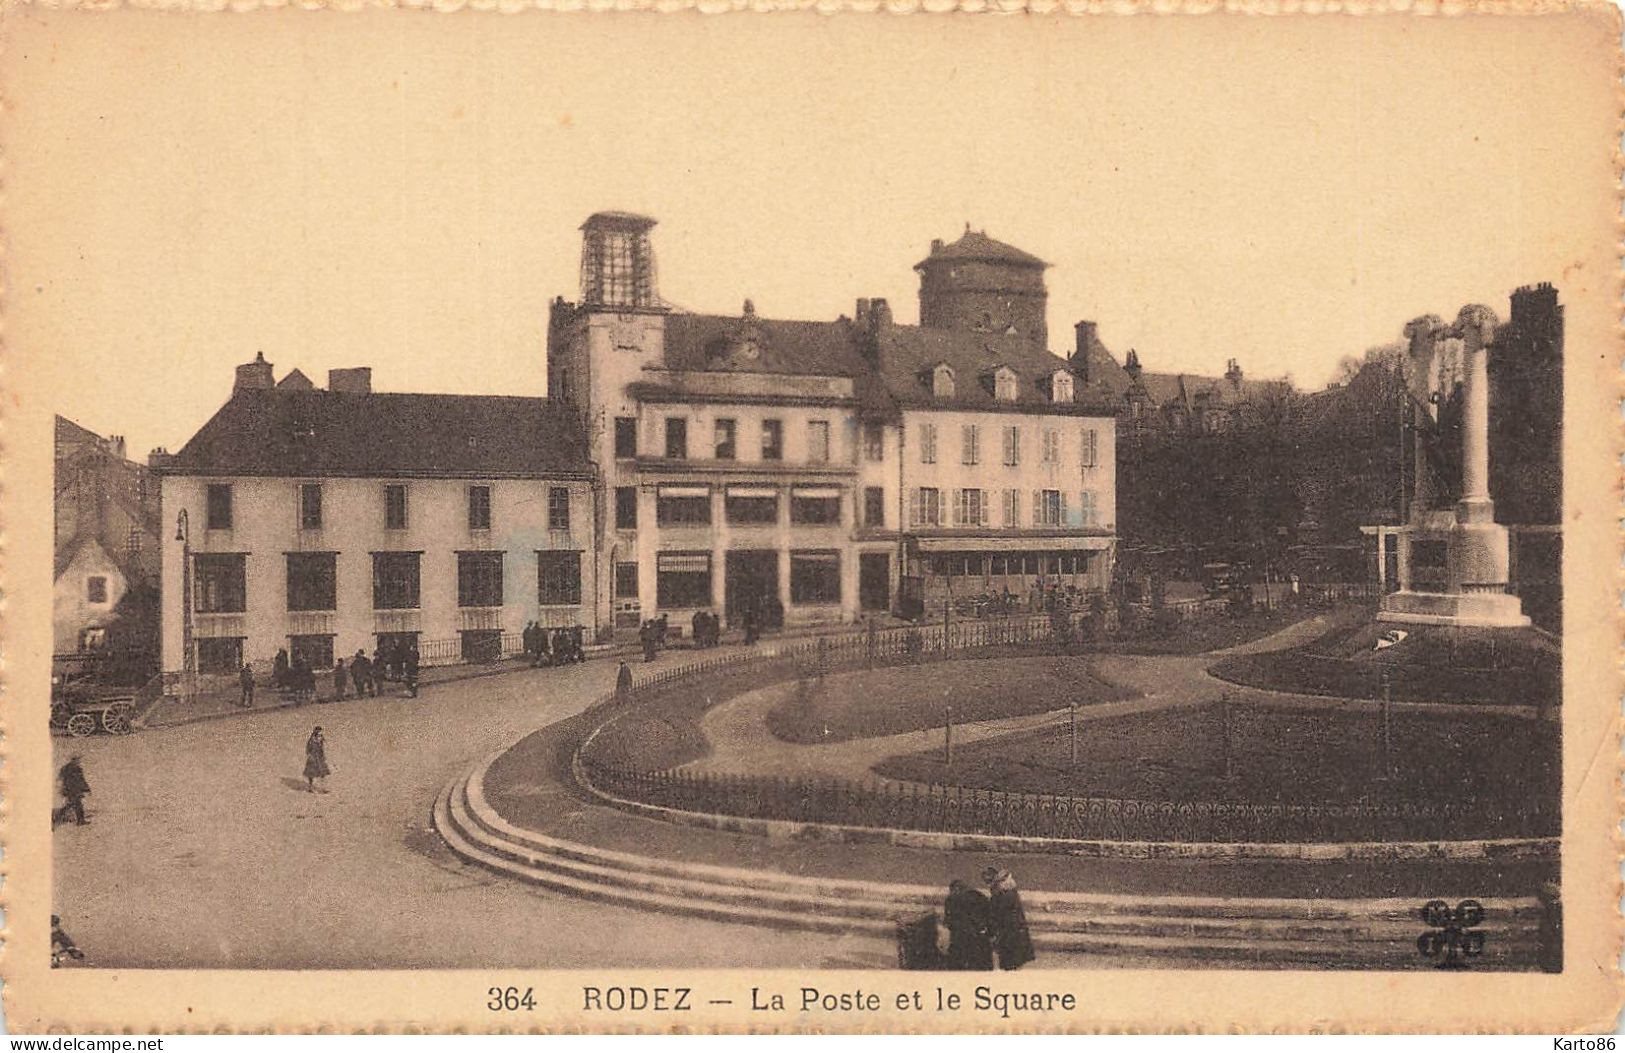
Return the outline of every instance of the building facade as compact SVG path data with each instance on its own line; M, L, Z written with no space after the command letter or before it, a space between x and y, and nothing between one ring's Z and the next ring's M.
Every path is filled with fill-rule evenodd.
M164 670L232 673L244 662L265 670L280 649L318 670L340 657L412 640L426 665L514 651L516 637L531 620L550 626L593 625L597 589L590 474L574 418L546 399L373 393L368 370L334 371L326 391L302 384L272 384L270 365L261 359L240 368L232 399L175 456L159 455L164 536L163 592L162 650Z
M661 615L679 629L699 610L715 611L736 627L750 614L765 626L848 622L869 611L924 615L959 597L992 593L1022 602L1045 588L1108 588L1116 522L1113 412L1082 397L1066 362L1044 348L1042 260L976 232L942 246L920 263L922 326L898 324L885 300L859 299L853 316L826 322L763 319L748 300L736 317L675 312L660 300L654 283L650 218L600 212L583 226L582 300L554 302L548 338L549 394L575 408L598 476L598 514L605 527L598 574L612 585L598 616L601 626L624 630Z

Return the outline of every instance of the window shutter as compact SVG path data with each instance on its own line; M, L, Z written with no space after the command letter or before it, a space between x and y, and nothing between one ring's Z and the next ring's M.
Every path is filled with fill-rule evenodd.
M1032 516L1031 521L1033 526L1043 526L1042 490L1034 490L1032 493Z
M1068 513L1068 508L1067 495L1065 491L1058 491L1060 506L1060 525L1065 526L1071 525L1071 521Z

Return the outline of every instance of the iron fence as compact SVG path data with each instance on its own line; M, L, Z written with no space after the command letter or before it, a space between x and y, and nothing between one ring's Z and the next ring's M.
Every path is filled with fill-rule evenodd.
M1239 842L1392 841L1552 835L1558 826L1556 810L1532 800L1516 811L1476 805L1430 805L1362 800L1344 804L1270 804L1158 801L1050 795L939 785L757 776L677 771L644 772L583 759L583 774L593 788L609 795L675 810L745 818L951 833L1084 840L1176 842Z

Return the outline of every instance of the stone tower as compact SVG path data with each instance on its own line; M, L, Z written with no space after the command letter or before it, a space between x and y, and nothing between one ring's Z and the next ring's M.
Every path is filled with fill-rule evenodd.
M929 256L914 266L920 277L920 318L922 327L998 333L1014 332L1027 337L1038 347L1047 350L1047 293L1043 273L1049 265L1033 255L968 228L962 237L949 245L934 239Z

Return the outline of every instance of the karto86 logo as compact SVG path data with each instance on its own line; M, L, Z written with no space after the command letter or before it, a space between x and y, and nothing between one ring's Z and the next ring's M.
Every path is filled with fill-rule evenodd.
M1437 969L1462 969L1468 967L1468 960L1482 955L1486 935L1477 928L1484 919L1484 908L1478 901L1469 899L1460 902L1453 908L1444 900L1432 900L1421 906L1420 917L1429 930L1418 936L1417 945L1420 955L1437 962Z

